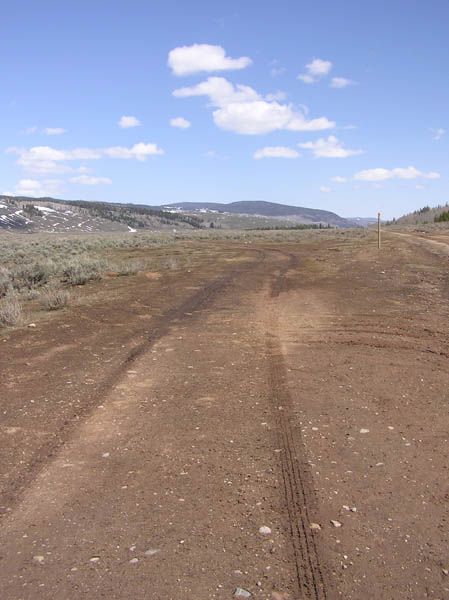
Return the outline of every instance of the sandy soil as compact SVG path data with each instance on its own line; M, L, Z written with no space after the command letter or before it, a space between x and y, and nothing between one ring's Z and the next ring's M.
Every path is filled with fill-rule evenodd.
M395 599L449 598L448 505L449 284L446 240L389 233L379 254L372 236L326 232L301 242L284 244L223 242L191 242L195 258L189 268L124 278L109 278L80 290L80 303L66 311L35 320L36 326L1 333L0 598L7 600L103 598L113 599L196 600L254 597L266 600Z

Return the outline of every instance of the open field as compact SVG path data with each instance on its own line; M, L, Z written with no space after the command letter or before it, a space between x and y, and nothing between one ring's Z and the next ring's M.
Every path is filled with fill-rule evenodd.
M374 232L365 230L163 234L56 237L9 235L0 239L0 252L13 288L22 264L52 261L47 282L5 291L22 303L22 324L0 329L1 410L0 513L0 598L7 600L40 600L92 598L171 600L201 600L251 597L263 600L414 599L449 597L448 546L449 235L446 228L425 234L389 229L379 253ZM80 285L67 280L65 264L98 260L96 275ZM69 291L72 300L58 310L47 310L40 297L47 288Z

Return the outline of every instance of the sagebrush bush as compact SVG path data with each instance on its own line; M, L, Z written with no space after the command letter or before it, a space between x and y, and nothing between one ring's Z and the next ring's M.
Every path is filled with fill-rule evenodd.
M44 285L48 282L54 270L53 265L50 261L36 262L27 264L27 263L17 266L12 273L13 283L15 289L19 290L25 288L32 289L32 288Z
M106 270L107 264L105 261L92 259L83 259L79 258L69 262L65 267L63 271L63 276L64 280L71 285L83 285L89 281L99 279L102 273Z
M127 262L120 264L112 269L118 273L116 274L123 276L130 275L134 275L140 272L148 269L148 261L138 259L134 259Z
M40 300L42 307L49 311L61 309L65 307L70 303L71 295L69 291L63 288L47 288L42 292L40 296Z
M22 311L22 307L19 301L15 295L10 294L4 297L0 302L0 325L5 326L12 326L18 324L22 321L23 315Z
M5 267L0 267L0 298L4 296L10 291L12 286L11 275L8 269L4 268Z

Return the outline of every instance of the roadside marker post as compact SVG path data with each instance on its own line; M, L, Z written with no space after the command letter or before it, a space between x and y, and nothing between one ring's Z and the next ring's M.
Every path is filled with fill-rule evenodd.
M378 248L380 251L381 245L381 222L380 220L381 214L382 213L378 212Z

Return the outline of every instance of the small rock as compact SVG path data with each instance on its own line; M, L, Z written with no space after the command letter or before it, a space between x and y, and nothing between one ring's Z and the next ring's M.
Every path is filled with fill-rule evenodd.
M103 459L104 458L108 458L110 455L110 453L108 452L106 452L102 454Z
M243 588L237 587L234 593L234 597L239 598L247 598L251 597L251 593Z
M161 551L158 549L148 549L145 553L146 556L152 556L156 554Z
M272 531L269 527L265 526L261 526L259 529L259 533L263 535L269 535L273 532Z
M337 528L338 528L342 527L342 523L336 520L332 520L330 521L333 526Z
M36 324L35 323L31 323L27 325L29 326L27 327L32 328L36 328Z
M360 431L361 434L369 433L369 429L363 428L361 428Z
M137 558L133 558L129 560L130 565L131 564L135 564L139 562L139 559Z
M444 575L448 576L449 574L449 569L443 568L442 571Z
M311 522L309 526L311 530L317 530L317 531L321 530L321 526L317 523Z
M289 600L290 596L287 592L281 592L273 591L271 596L272 600Z
M99 556L95 556L90 558L90 562L95 563L96 563L100 561L100 557Z
M37 556L33 556L33 561L38 562L36 563L42 564L44 561L44 556L40 555L35 555Z

